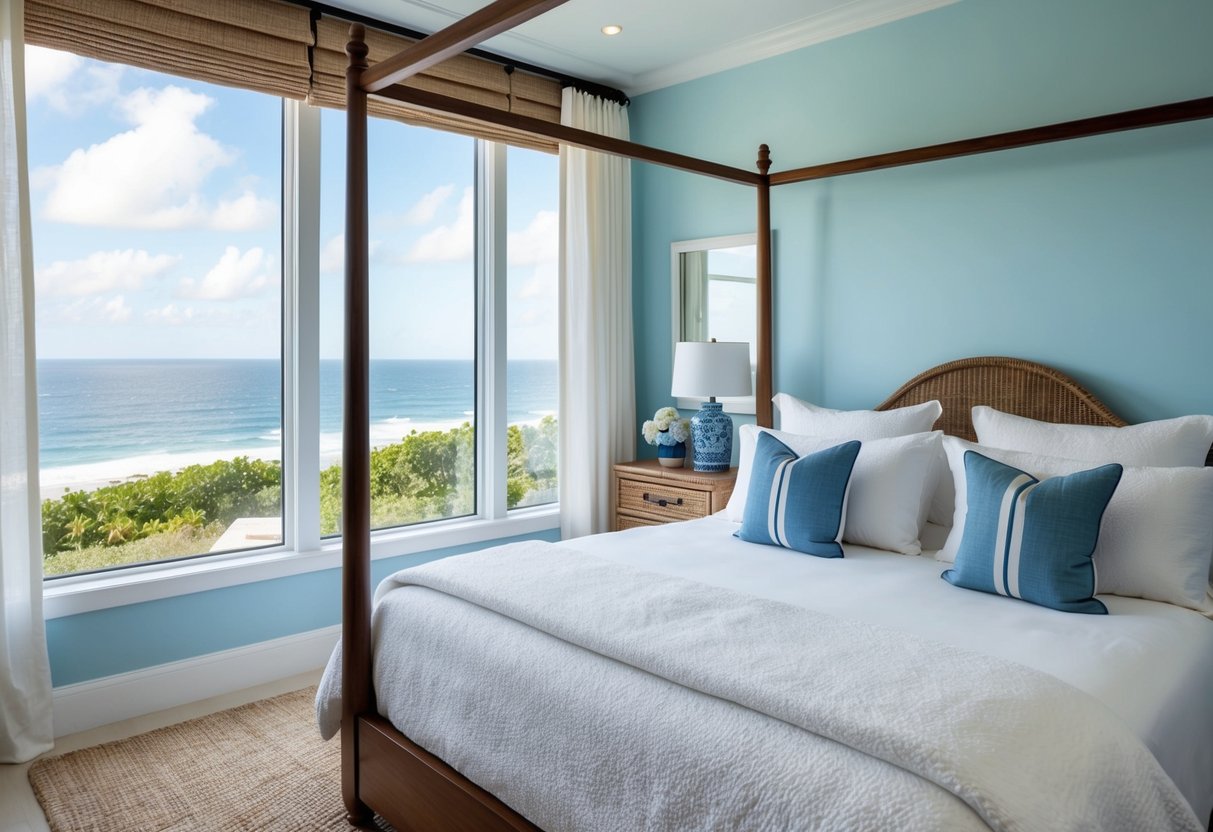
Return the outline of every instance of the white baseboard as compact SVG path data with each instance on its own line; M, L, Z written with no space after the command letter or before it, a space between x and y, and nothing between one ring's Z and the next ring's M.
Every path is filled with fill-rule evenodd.
M55 688L53 694L55 736L60 737L293 676L323 667L339 638L341 629L339 625L107 677Z

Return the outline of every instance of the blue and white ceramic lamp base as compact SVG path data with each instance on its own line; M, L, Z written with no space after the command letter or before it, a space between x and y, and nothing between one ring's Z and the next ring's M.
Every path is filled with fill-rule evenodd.
M723 412L721 402L705 402L700 411L691 419L691 435L693 450L695 471L709 473L728 471L731 465L733 424L731 418Z

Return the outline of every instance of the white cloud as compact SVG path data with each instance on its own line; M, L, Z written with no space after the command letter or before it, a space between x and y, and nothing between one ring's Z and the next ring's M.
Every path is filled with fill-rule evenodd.
M332 237L320 248L319 265L321 273L340 273L344 270L345 240L344 234L337 234Z
M120 82L126 68L117 64L104 64L85 60L70 53L27 45L25 59L27 100L32 104L43 101L52 108L68 116L78 116L90 109L110 103L119 96Z
M97 144L73 151L61 165L38 171L34 181L50 189L43 210L49 220L93 226L151 229L207 227L225 230L244 230L263 226L275 216L275 205L248 192L212 207L199 191L213 171L233 163L236 154L196 127L195 121L215 103L211 97L172 85L157 90L141 88L119 99L118 111L135 127Z
M125 323L131 316L131 309L126 304L123 296L119 295L105 302L102 307L102 314L105 319L113 323Z
M168 255L152 255L142 250L120 250L95 252L83 259L71 261L55 261L35 273L38 294L55 295L92 295L120 289L127 290L139 290L146 279L159 277L179 261L181 257Z
M277 283L276 277L270 274L271 260L260 247L254 247L243 253L235 246L228 246L218 262L199 282L187 277L180 282L179 293L182 297L209 300L230 300L254 295Z
M136 128L85 149L77 149L55 170L54 185L44 205L48 219L90 225L148 228L175 228L203 223L204 212L197 189L215 168L231 163L232 157L215 139L198 131L193 122L214 103L209 97L178 87L170 86L158 91L138 89L120 102L120 109Z
M27 99L32 102L40 98L52 99L62 94L65 82L84 64L83 59L73 54L35 46L27 46L25 50L26 91Z
M402 221L409 225L424 225L433 221L437 211L455 191L455 185L447 184L439 187L421 197L403 217Z
M170 303L161 308L148 310L144 314L144 318L150 322L177 325L188 323L194 318L194 311L193 307L178 308L175 304Z
M241 196L234 200L220 202L212 215L209 226L217 230L246 230L266 227L276 219L278 210L277 204L267 199L260 198L250 190L246 190Z
M410 262L448 262L468 260L472 257L474 249L474 204L472 187L466 187L459 205L457 218L452 224L439 226L428 232L416 241L407 254L406 260Z
M531 277L524 282L518 292L518 299L555 298L558 292L558 270L554 261L537 265L533 270Z
M559 218L556 211L539 211L523 231L509 233L507 243L507 253L509 265L536 265L542 263L554 263L558 259L559 247Z
M88 325L101 323L116 324L126 323L130 318L132 311L121 294L108 299L97 297L79 299L66 306L46 310L45 314L61 322L74 325ZM40 315L44 314L41 310Z
M277 330L277 325L267 326L268 322L277 320L275 306L264 310L235 307L229 305L196 307L191 305L179 305L175 303L169 303L162 307L146 310L143 314L144 321L149 325L178 326L192 326L205 329L211 333L219 329L250 330L255 328L258 335Z
M407 210L402 213L388 213L377 215L372 218L375 227L386 230L404 227L428 225L433 222L439 211L446 204L457 187L453 184L446 184L437 187L420 198Z

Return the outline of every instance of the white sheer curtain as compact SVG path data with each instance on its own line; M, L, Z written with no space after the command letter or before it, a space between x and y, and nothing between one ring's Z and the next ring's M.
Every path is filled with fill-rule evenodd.
M0 708L0 763L23 762L52 747L51 686L42 609L41 539L37 477L36 391L34 381L33 288L25 146L22 0L0 0L0 227L0 520Z
M562 537L567 538L609 530L611 522L611 465L634 458L636 425L631 302L631 209L630 160L561 145L560 378L560 431L559 482ZM623 139L630 138L626 107L565 87L562 98L561 124Z

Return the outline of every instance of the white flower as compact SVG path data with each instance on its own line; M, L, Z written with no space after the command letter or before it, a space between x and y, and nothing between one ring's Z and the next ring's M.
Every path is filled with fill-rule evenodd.
M673 444L686 441L690 435L690 423L688 419L680 418L677 408L671 407L664 407L657 410L652 420L645 421L642 425L642 435L648 444ZM667 433L666 442L660 442L659 434Z
M665 407L657 410L653 417L657 425L659 430L668 430L671 423L679 418L678 410L673 407Z
M655 422L651 420L646 420L642 426L642 433L645 440L650 444L656 444L658 434L660 430Z
M679 442L684 442L690 437L690 421L684 418L674 419L670 426L669 431L674 439Z

